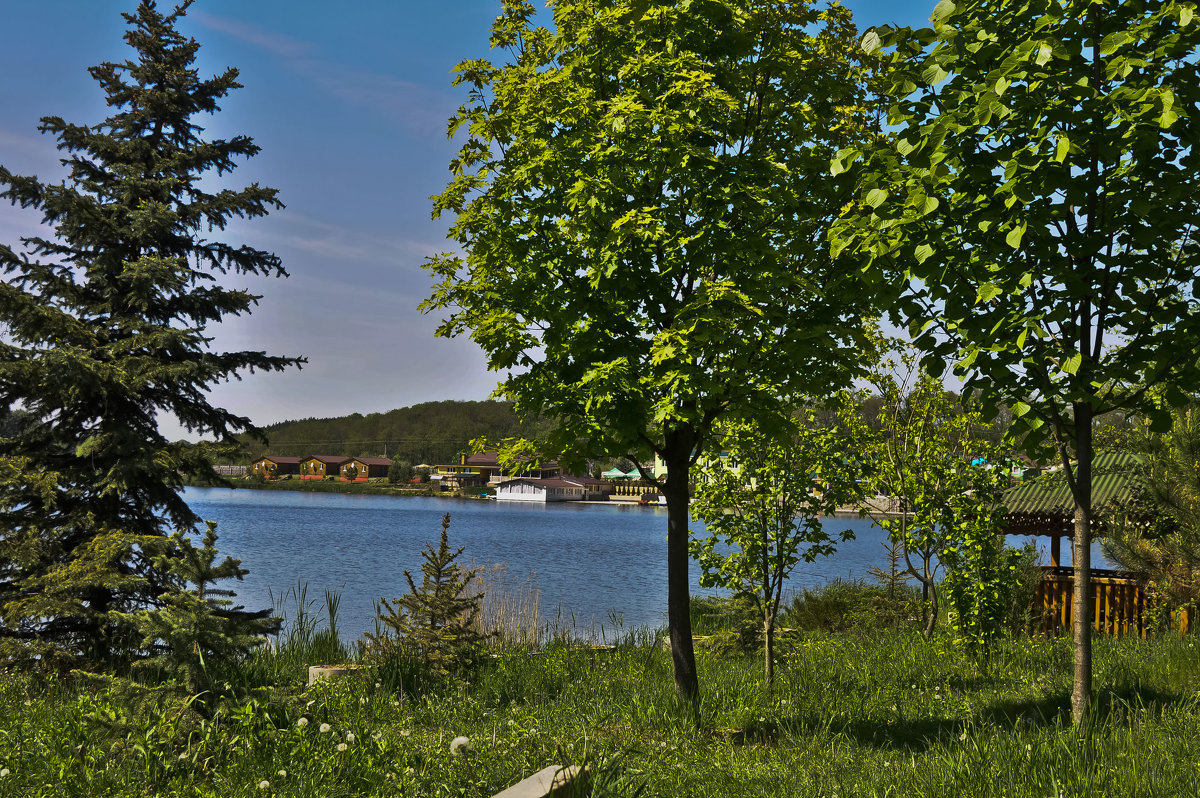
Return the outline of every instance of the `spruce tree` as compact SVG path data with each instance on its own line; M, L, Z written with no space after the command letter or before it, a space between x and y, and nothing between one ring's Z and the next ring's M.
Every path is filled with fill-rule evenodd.
M163 15L150 0L125 16L132 59L90 68L113 113L97 125L74 124L57 117L43 117L39 130L56 136L68 174L58 183L13 174L0 165L0 198L41 213L47 234L22 238L19 247L0 245L0 329L0 408L22 408L23 422L0 439L0 514L0 661L117 668L146 653L135 619L140 611L158 609L179 583L159 555L169 530L192 529L199 520L179 493L185 479L215 480L211 458L243 433L256 431L249 420L211 404L205 392L214 384L256 369L279 370L302 361L253 351L212 351L207 326L251 310L259 297L223 283L228 275L286 275L276 255L204 235L223 230L232 217L255 218L281 206L275 190L257 185L226 189L215 181L259 149L248 136L207 140L197 117L219 111L218 101L239 85L235 68L203 80L193 66L199 44L175 29L189 2ZM159 432L158 421L170 417L211 443L170 442ZM36 483L19 477L20 473L39 475Z
M157 571L169 575L174 589L164 594L161 607L139 613L137 622L144 636L143 644L150 656L138 665L149 668L159 668L180 678L191 694L211 689L211 675L221 672L220 664L234 660L266 642L266 635L279 631L280 618L272 616L272 610L247 611L245 607L234 603L235 591L215 585L230 579L241 580L247 573L238 560L228 556L218 562L216 523L209 520L199 548L194 544L188 531L179 530L165 541L154 564Z
M487 637L475 628L483 595L470 593L470 584L479 570L466 568L456 563L464 548L451 549L448 542L449 513L443 517L439 544L436 550L430 544L423 552L422 583L419 589L409 571L403 571L411 592L392 601L382 597L379 604L379 619L384 629L383 634L366 634L368 646L378 655L386 657L399 650L424 662L433 671L442 677L461 672L472 664L477 646Z

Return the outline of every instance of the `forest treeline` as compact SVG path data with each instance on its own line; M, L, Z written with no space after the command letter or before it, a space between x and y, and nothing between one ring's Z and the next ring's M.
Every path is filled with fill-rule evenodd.
M332 418L311 418L277 423L263 428L268 440L266 445L247 436L244 440L245 452L251 459L265 454L303 456L312 454L398 458L416 464L451 463L459 454L468 450L470 441L477 438L536 437L537 425L524 423L514 414L511 402L446 400L422 403L381 413L353 414Z

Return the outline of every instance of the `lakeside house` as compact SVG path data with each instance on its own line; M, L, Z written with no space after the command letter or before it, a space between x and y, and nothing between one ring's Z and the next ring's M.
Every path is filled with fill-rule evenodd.
M502 481L496 487L496 499L503 501L546 502L606 500L613 490L610 482L588 478L567 477L543 478L519 477Z
M387 477L392 463L391 459L378 457L356 457L341 466L340 474L343 481L365 482L370 479Z
M260 476L266 479L270 479L283 476L296 475L300 474L301 457L265 455L252 462L251 467L251 473L256 476Z
M340 475L342 467L352 459L344 456L313 455L302 460L300 464L300 479L323 479L329 476L336 476Z
M522 468L516 473L507 473L498 461L498 454L494 449L470 455L462 454L459 463L438 465L435 473L430 476L431 481L442 490L453 490L470 487L497 487L503 480L513 477L528 477L538 479L555 479L562 475L557 462L553 461L539 464L536 468Z

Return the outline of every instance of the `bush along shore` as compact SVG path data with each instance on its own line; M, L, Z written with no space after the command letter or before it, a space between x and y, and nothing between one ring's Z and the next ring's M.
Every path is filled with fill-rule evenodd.
M582 644L566 635L494 636L453 669L434 668L403 646L380 659L366 646L348 647L336 637L336 596L318 624L301 599L274 645L232 662L213 663L207 690L197 695L173 680L7 671L0 680L0 794L15 796L489 796L550 764L588 764L593 776L587 794L674 796L1155 796L1200 794L1200 768L1194 744L1200 737L1200 658L1192 636L1096 640L1098 699L1086 734L1070 720L1071 650L1067 639L1016 635L996 642L985 668L944 633L925 638L908 618L871 611L884 594L877 588L844 583L798 597L784 617L773 691L765 692L754 638L736 607L722 600L696 600L694 610L705 690L697 713L681 710L670 684L670 659L658 632L619 630L608 648ZM342 678L306 685L308 664L356 661L364 667Z

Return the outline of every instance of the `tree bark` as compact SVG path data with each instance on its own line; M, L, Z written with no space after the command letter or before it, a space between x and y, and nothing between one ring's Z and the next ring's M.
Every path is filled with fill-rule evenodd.
M668 626L676 692L679 700L693 704L698 701L699 691L690 620L690 591L688 542L690 514L690 459L695 437L690 427L671 431L667 435L663 455L668 471L663 490L668 512L667 552L668 608Z
M774 653L774 616L770 614L764 620L764 676L766 691L768 693L772 692L774 679L773 659Z
M1075 403L1076 450L1074 534L1072 547L1073 583L1072 608L1073 619L1074 671L1072 699L1072 718L1078 729L1085 729L1092 696L1091 579L1090 569L1092 497L1092 417L1090 405Z

